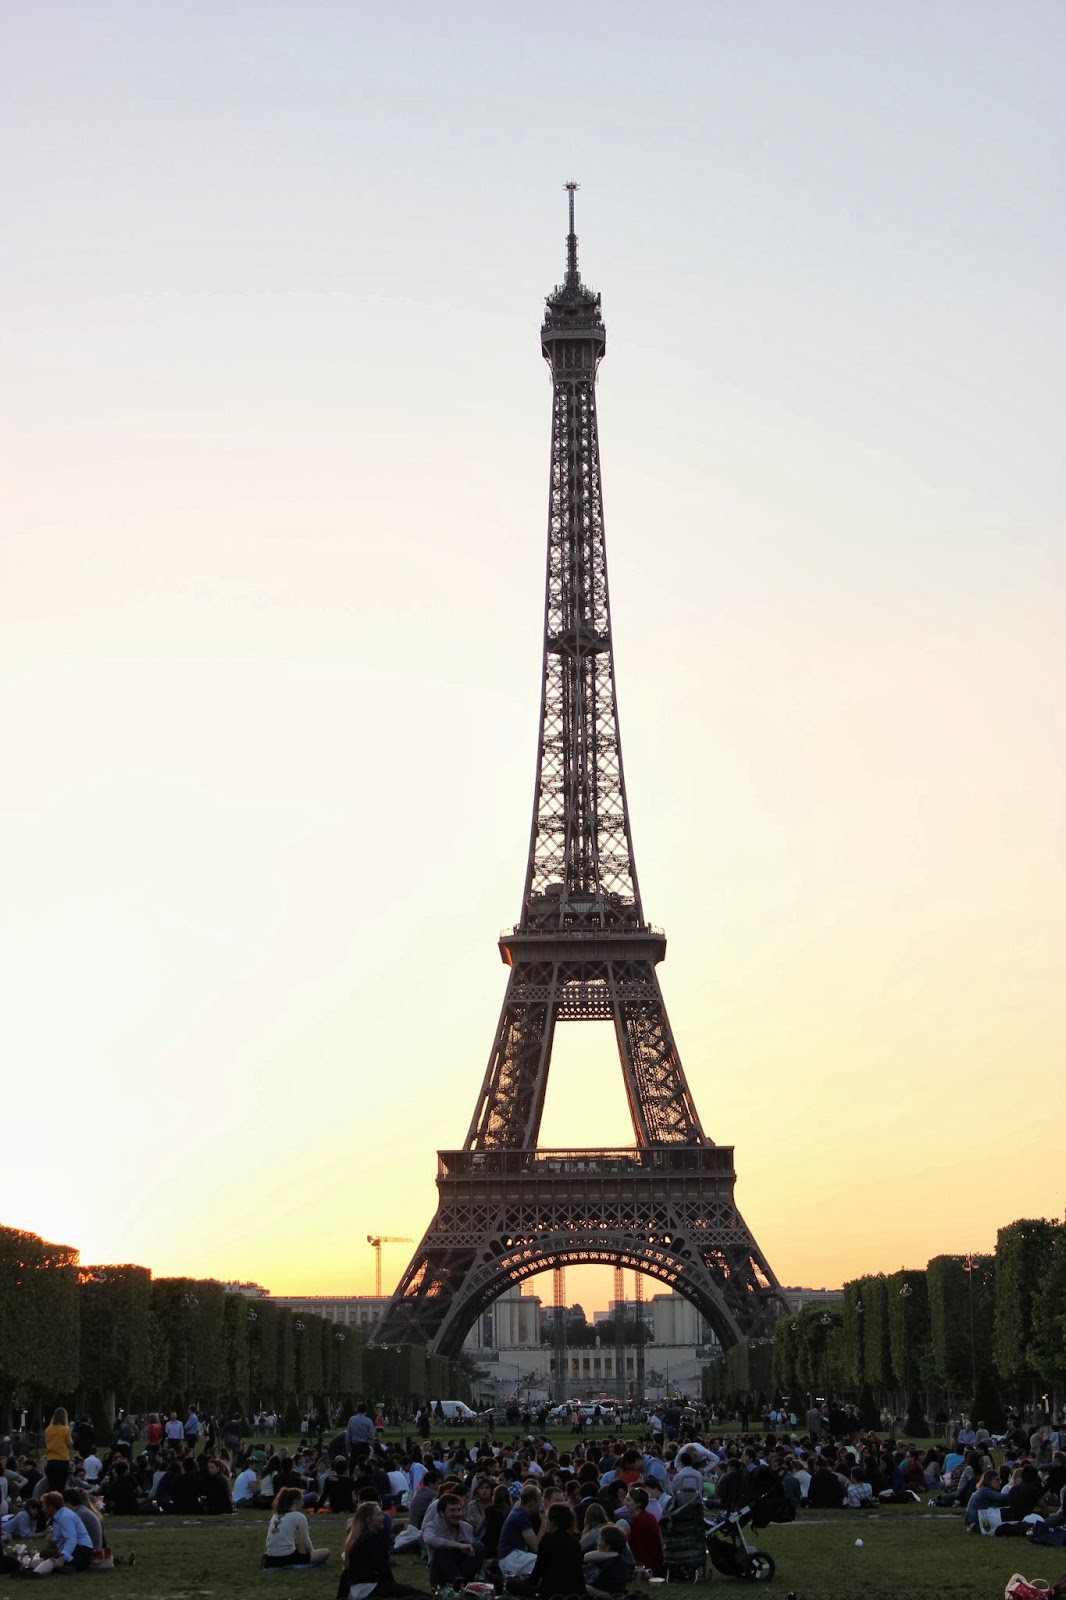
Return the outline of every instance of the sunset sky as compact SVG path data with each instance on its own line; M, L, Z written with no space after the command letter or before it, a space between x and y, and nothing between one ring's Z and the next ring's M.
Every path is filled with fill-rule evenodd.
M564 270L565 178L577 178L581 269L602 296L608 339L598 399L622 734L643 905L670 937L661 985L705 1129L736 1152L738 1204L782 1282L820 1285L994 1243L996 1228L1019 1215L1062 1215L1066 1197L1060 1142L1066 1002L1066 544L1063 525L1065 8L1049 3L734 4L439 5L201 0L0 7L0 125L5 201L0 568L0 927L5 1118L2 1222L160 1272L257 1279L277 1292L370 1293L369 1231L420 1237L435 1208L435 1150L463 1142L506 983L494 940L519 912L537 739L550 390L537 339L544 298ZM559 1029L542 1144L601 1145L631 1138L612 1033L588 1024ZM588 1310L610 1293L603 1271L569 1279ZM385 1256L390 1288L410 1247Z

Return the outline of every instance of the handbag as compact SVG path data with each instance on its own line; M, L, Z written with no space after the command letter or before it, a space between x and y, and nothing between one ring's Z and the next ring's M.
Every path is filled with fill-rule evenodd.
M1002 1514L1000 1508L995 1506L982 1508L977 1515L979 1530L982 1535L994 1535L1002 1522Z
M107 1546L100 1548L93 1548L91 1553L90 1570L109 1570L114 1568L115 1563L111 1547Z

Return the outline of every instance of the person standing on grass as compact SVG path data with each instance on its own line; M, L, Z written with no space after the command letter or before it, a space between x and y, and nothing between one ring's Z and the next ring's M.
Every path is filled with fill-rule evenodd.
M318 1566L326 1563L329 1553L327 1549L315 1549L311 1542L307 1520L302 1510L303 1494L300 1488L289 1487L281 1490L274 1500L272 1516L268 1525L266 1543L262 1564L266 1569L301 1565Z
M240 1415L235 1412L224 1424L222 1432L222 1446L230 1452L232 1460L236 1463L241 1448L242 1436L242 1427Z
M188 1416L183 1426L183 1435L186 1446L191 1450L195 1451L200 1435L200 1421L194 1406L190 1404Z
M62 1491L70 1472L70 1460L73 1447L73 1439L68 1423L68 1414L64 1408L58 1407L53 1413L51 1421L44 1434L45 1446L45 1476L50 1490Z
M364 1461L368 1458L376 1437L374 1423L368 1415L367 1407L364 1403L357 1406L355 1413L349 1418L346 1429L349 1458L354 1468L356 1462Z

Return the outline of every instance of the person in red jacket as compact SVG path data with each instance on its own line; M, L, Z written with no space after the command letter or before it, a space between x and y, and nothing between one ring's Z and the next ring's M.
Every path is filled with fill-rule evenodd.
M661 1535L658 1521L648 1509L648 1492L642 1485L636 1484L629 1489L622 1507L622 1516L629 1525L629 1547L637 1566L647 1568L654 1576L662 1576L664 1567L664 1555Z

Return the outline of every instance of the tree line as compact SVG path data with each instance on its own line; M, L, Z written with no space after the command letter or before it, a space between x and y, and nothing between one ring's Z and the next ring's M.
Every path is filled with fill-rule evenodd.
M19 1425L13 1407L38 1417L61 1401L90 1416L104 1431L117 1410L181 1409L194 1402L219 1413L250 1415L262 1407L291 1420L310 1404L350 1403L357 1396L401 1405L430 1395L463 1398L467 1391L457 1365L408 1347L371 1348L356 1327L341 1327L316 1314L230 1291L213 1279L153 1277L149 1269L135 1265L82 1266L76 1250L0 1225L0 1394L10 1414L0 1419L6 1429Z
M812 1396L857 1400L878 1415L885 1406L912 1424L963 1409L993 1426L1001 1420L1006 1406L1041 1400L1057 1415L1066 1392L1066 1224L1043 1219L1022 1219L999 1230L994 1255L937 1255L921 1269L867 1275L845 1283L842 1300L812 1304L778 1320L772 1341L753 1341L726 1354L704 1375L707 1399L747 1396L750 1403L786 1399L794 1411Z

